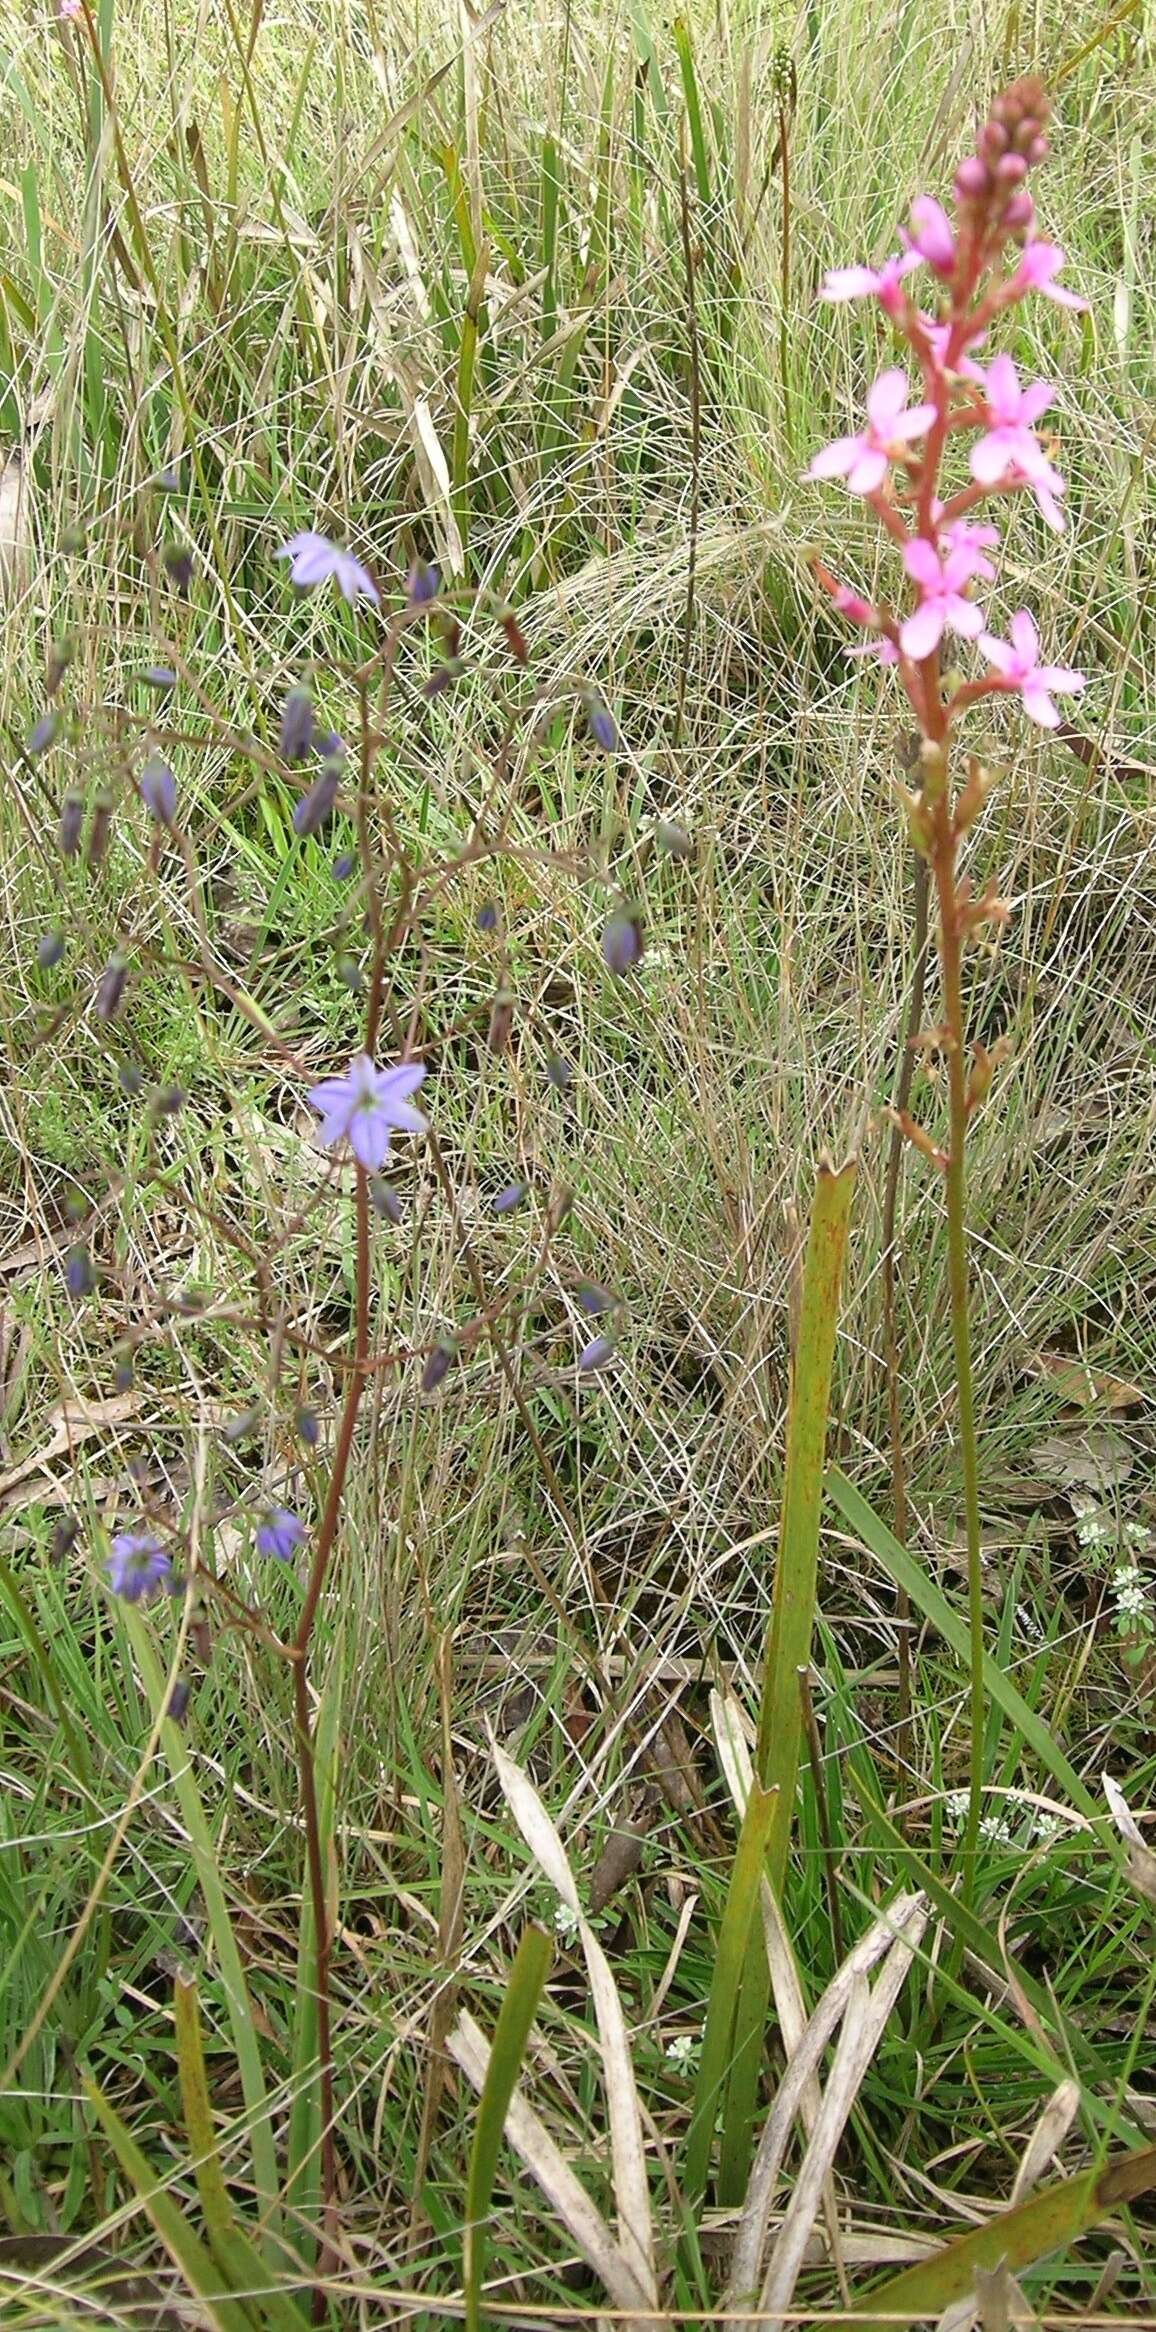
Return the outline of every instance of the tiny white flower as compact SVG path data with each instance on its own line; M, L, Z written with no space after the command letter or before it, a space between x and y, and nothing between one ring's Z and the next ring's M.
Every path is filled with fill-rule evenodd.
M697 2065L701 2049L701 2041L690 2033L682 2033L675 2036L667 2046L665 2054L668 2061L680 2071L689 2072Z
M554 1913L554 1923L555 1931L562 1940L569 1941L577 1934L579 1924L578 1917L568 1904L560 1900Z

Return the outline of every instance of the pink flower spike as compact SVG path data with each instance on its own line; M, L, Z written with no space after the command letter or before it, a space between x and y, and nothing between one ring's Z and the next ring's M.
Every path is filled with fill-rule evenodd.
M949 280L956 270L956 247L951 222L942 206L935 198L920 195L911 204L911 217L914 234L903 237L908 252L925 261L943 280Z
M1010 642L981 631L978 643L985 656L1000 674L1005 689L1019 691L1026 714L1040 725L1054 729L1060 725L1061 715L1052 700L1053 694L1070 695L1079 693L1086 686L1086 676L1070 668L1039 664L1039 634L1031 614L1022 609L1010 618Z
M954 327L949 323L943 323L919 311L918 322L929 345L935 362L940 371L947 370L947 354ZM951 367L951 376L977 381L982 378L981 370L968 355L960 353ZM987 335L981 331L970 335L970 344L979 347Z
M889 257L878 271L862 265L829 270L820 295L829 302L838 303L874 296L893 319L902 314L904 306L902 279L919 262L915 253Z
M1003 299L1007 301L1020 298L1030 291L1037 290L1060 305L1076 311L1087 311L1089 303L1070 290L1055 283L1054 279L1066 262L1063 248L1036 239L1025 246L1018 266L1004 291Z
M947 629L968 638L976 638L983 630L983 613L964 593L974 571L973 560L969 552L950 551L942 561L931 544L917 537L905 547L902 562L920 592L920 603L900 628L900 643L903 653L917 663L934 652Z
M1001 353L981 378L990 426L971 448L970 465L973 477L985 487L1026 483L1030 486L1048 523L1057 531L1063 531L1063 518L1056 499L1065 491L1063 479L1046 458L1032 427L1054 400L1054 391L1041 381L1021 388L1012 359Z
M866 396L868 427L861 435L839 439L816 455L803 476L810 481L845 478L850 491L865 496L879 491L885 482L890 462L901 457L907 444L927 432L936 417L934 405L926 404L908 408L909 381L906 372L898 366L881 373Z

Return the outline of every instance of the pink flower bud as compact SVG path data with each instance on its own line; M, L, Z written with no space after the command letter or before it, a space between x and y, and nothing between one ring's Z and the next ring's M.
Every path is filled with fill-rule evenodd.
M1028 165L1023 155L1016 152L1008 152L1002 156L996 166L996 178L1005 185L1018 185L1027 175Z
M1017 235L1030 232L1035 220L1035 207L1032 199L1025 189L1021 189L1010 198L1003 213L1003 225L1008 235Z
M987 166L977 154L966 159L957 170L953 188L958 202L976 202L982 200L989 190L990 180Z

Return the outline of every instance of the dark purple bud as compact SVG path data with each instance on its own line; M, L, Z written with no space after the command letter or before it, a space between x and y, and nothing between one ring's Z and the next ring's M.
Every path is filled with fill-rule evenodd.
M53 743L59 728L59 715L51 710L40 717L27 738L25 750L31 758L43 754Z
M527 1193L527 1184L520 1182L514 1182L502 1189L494 1198L492 1202L493 1211L501 1215L512 1213L520 1206Z
M87 846L87 862L90 867L100 867L106 855L111 831L113 811L112 796L103 788L95 798Z
M142 1072L135 1062L127 1061L121 1063L118 1070L118 1080L122 1091L128 1099L137 1099L143 1090L145 1080Z
M462 676L466 669L466 665L462 657L452 656L446 659L431 676L425 685L425 696L432 699L449 689Z
M252 1437L260 1421L260 1410L256 1407L250 1407L227 1421L222 1430L222 1438L228 1446L234 1446Z
M189 594L193 572L193 554L181 544L169 543L164 547L162 558L165 571L181 596L187 598Z
M133 1356L130 1352L118 1358L115 1365L114 1378L115 1390L119 1393L126 1393L132 1390L134 1385L134 1363Z
M171 769L161 756L153 755L146 764L138 780L138 791L152 817L167 828L171 828L175 819L177 803L176 781Z
M584 1373L591 1373L600 1369L613 1359L615 1352L615 1346L612 1338L604 1334L600 1334L584 1347L578 1358L577 1368Z
M177 1677L174 1681L169 1696L166 1713L170 1720L177 1724L182 1724L187 1712L190 1698L190 1685L184 1677Z
M677 860L687 860L693 856L693 844L691 838L684 828L676 822L663 819L658 821L655 831L655 838L659 849L666 855Z
M159 694L169 693L177 684L177 673L170 667L156 665L146 668L143 677L145 685Z
M577 1301L581 1309L590 1317L598 1317L606 1312L616 1309L620 1300L609 1291L596 1283L583 1282L576 1292Z
M312 836L328 821L333 812L340 783L340 768L331 762L327 762L309 790L295 805L292 816L292 824L295 832L302 837Z
M491 901L483 904L479 909L476 916L476 925L479 931L488 933L497 930L499 918L497 904Z
M617 727L612 714L600 698L590 697L587 701L587 720L589 732L599 746L607 752L616 751L619 741Z
M338 881L345 882L351 879L357 870L358 861L355 852L341 852L333 861L333 874Z
M396 1227L403 1221L403 1207L395 1191L379 1174L370 1178L368 1188L370 1202L376 1214Z
M41 970L49 970L60 962L65 952L65 941L59 930L53 929L43 934L38 944L37 953L37 961Z
M314 1411L306 1405L298 1406L295 1417L295 1425L297 1433L302 1442L310 1449L316 1448L319 1442L320 1434L319 1421Z
M620 908L611 915L602 933L601 946L604 959L609 970L617 976L624 976L641 961L644 950L644 940L641 922L637 914L625 908Z
M281 714L279 734L280 751L287 762L294 764L304 760L312 747L314 732L314 711L312 698L308 688L294 687L287 696Z
M338 960L337 968L340 979L351 994L360 994L364 986L362 968L356 959L348 955L341 955Z
M440 1339L429 1354L424 1367L421 1380L422 1393L430 1393L439 1386L446 1376L456 1356L455 1344L446 1339Z
M504 1050L508 1045L511 1033L516 999L511 992L502 990L495 998L492 1006L487 1036L489 1049L496 1052Z
M80 846L84 816L84 798L71 788L65 795L62 803L57 836L58 846L62 855L68 858L75 856Z
M128 959L117 951L109 960L101 976L95 1000L95 1008L98 1018L107 1023L114 1018L121 1004L128 966Z
M335 731L329 730L317 734L314 740L314 751L323 762L341 764L347 759L347 748L343 739Z
M406 579L405 591L407 599L411 605L427 604L435 598L440 587L440 577L438 568L419 559L412 564Z
M562 1056L552 1055L548 1061L546 1071L547 1080L554 1089L560 1092L565 1091L573 1080L573 1071L571 1065Z
M78 1245L70 1249L65 1263L65 1281L69 1294L78 1300L92 1292L95 1282L90 1256L87 1247Z
M63 638L53 644L49 655L46 676L46 692L50 697L54 695L70 665L74 653L72 640Z
M153 1098L152 1107L157 1117L169 1117L177 1115L184 1104L186 1096L182 1089L174 1084L159 1088Z
M153 481L157 490L168 495L174 495L180 492L180 483L175 469L170 466L161 470L156 476Z
M50 1560L54 1563L60 1563L66 1560L73 1548L79 1535L80 1525L77 1517L65 1512L60 1516L55 1525L50 1550Z

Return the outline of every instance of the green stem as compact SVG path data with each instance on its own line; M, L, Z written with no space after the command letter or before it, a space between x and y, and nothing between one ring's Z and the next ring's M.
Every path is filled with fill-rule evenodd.
M964 1902L970 1907L974 1899L976 1859L984 1775L985 1698L983 1676L984 1634L978 1464L971 1348L966 1217L966 1133L969 1114L961 981L962 931L955 876L957 842L946 792L939 802L933 859L939 906L938 945L942 985L943 1019L949 1076L950 1132L946 1190L949 1255L949 1286L960 1439L963 1467L969 1613L970 1725L969 1803L961 1853Z

